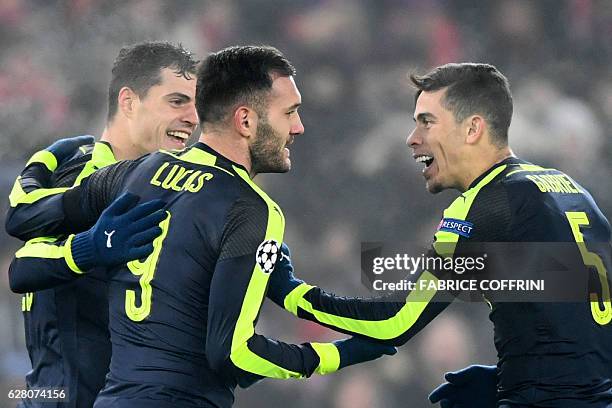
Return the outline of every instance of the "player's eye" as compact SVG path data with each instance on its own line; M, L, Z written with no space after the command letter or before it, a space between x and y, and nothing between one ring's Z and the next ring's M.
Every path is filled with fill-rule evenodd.
M169 101L172 106L181 106L182 104L182 100L180 99L172 99Z
M426 119L422 119L421 122L424 128L429 129L431 126L433 122L430 120Z

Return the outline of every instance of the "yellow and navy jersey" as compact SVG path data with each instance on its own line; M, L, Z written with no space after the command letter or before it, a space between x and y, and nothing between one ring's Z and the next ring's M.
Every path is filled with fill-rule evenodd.
M494 339L499 359L499 404L530 404L543 407L571 406L576 407L605 407L612 402L612 322L612 308L609 288L612 259L610 223L597 206L590 193L568 176L558 170L544 168L511 157L495 166L473 184L481 189L471 193L469 189L446 210L444 218L453 218L457 215L473 226L473 231L467 236L439 230L437 236L447 239L450 234L458 237L458 246L474 241L491 242L532 243L534 248L540 248L544 245L569 243L573 245L557 245L558 248L574 248L588 276L576 276L567 284L591 280L583 301L573 302L560 298L558 302L492 302L490 318L494 325ZM473 194L473 200L464 218L462 212ZM582 274L582 269L571 269L571 273Z
M438 256L453 257L473 250L473 243L533 243L535 248L544 243L571 243L595 282L581 302L492 302L490 318L494 324L494 339L499 358L499 403L547 407L569 406L576 407L604 407L612 402L612 308L609 289L609 274L612 269L610 246L610 224L587 191L565 174L553 169L546 169L515 158L508 158L494 166L475 180L445 211L434 237L433 250ZM403 344L441 312L455 294L435 290L420 291L421 284L409 293L406 302L373 302L377 299L340 298L302 282L283 299L283 306L297 316L315 321L342 332L360 335L397 345ZM435 280L446 276L424 271L418 279Z
M61 194L100 167L116 162L109 145L101 142L91 145L83 146L70 158L58 167L54 157L48 151L42 151L34 155L16 181L10 196L10 209L7 218L7 230L29 241L18 251L9 268L9 280L13 290L24 295L22 299L26 345L33 369L25 376L28 388L43 387L66 387L69 401L56 403L58 407L71 407L92 406L98 392L102 388L110 359L110 344L108 330L108 310L106 277L103 271L89 271L87 278L76 280L83 273L69 259L70 237L36 237L36 232L41 225L61 224L63 217L61 211L53 211L61 201ZM26 407L36 407L42 404L25 399L22 404ZM55 406L47 402L41 405L48 407Z
M590 242L610 242L609 224L586 190L558 171L538 167L512 157L494 166L479 178L446 210L436 233L432 251L443 256L453 256L470 242L576 242L585 263L595 268L597 273L609 270L610 258L607 252L591 254ZM610 375L604 372L609 360L599 345L604 344L609 334L609 292L602 283L597 300L580 304L494 303L491 318L495 322L496 342L500 356L500 396L502 401L545 404L552 401L553 406L569 401L577 407L583 400L599 406L607 401ZM413 290L404 302L374 302L378 299L340 298L302 282L279 303L295 315L312 320L342 332L359 335L397 345L405 343L447 306L452 298L448 293L431 290ZM574 356L566 361L559 356L559 352L571 355L558 347L566 343ZM596 364L586 360L577 365L572 364L581 353L582 349ZM424 271L419 280L434 281L438 279L435 273ZM575 315L583 315L586 309L597 326L587 319L579 319ZM550 371L547 365L533 363L544 358L550 358ZM64 212L78 213L79 207L65 206ZM88 221L74 220L87 225L93 222L95 215L90 215ZM561 324L565 316L572 316L572 324ZM170 170L185 178L189 174L178 169ZM120 387L120 383L110 382L111 387ZM587 336L577 338L577 334L589 332ZM165 188L173 188L169 178ZM577 372L586 373L586 377L578 377ZM587 340L597 336L597 343ZM578 326L579 320L589 329ZM541 344L552 344L548 349ZM575 337L564 337L569 333ZM561 373L561 377L550 378Z
M280 207L252 182L245 168L228 160L203 143L198 143L180 152L160 151L134 161L121 162L98 171L63 196L64 225L92 225L105 207L123 191L130 191L139 195L143 201L156 198L166 201L166 219L159 224L163 232L154 242L154 252L146 259L132 262L109 272L109 323L112 346L112 357L105 387L98 396L95 407L138 406L230 406L234 400L233 391L237 384L245 387L262 378L303 378L315 373L324 374L339 369L339 353L333 344L308 343L293 345L267 338L254 331L266 292L268 279L280 254L285 220Z

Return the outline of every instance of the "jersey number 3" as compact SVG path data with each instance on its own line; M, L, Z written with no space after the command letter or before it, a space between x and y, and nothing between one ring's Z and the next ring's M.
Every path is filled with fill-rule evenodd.
M601 258L595 253L588 250L584 241L584 237L580 229L581 226L589 226L589 221L586 212L565 212L572 230L574 238L578 246L583 261L585 265L596 269L601 287L601 297L596 293L590 293L591 311L594 321L601 325L606 325L612 321L612 306L606 268Z
M139 322L145 319L151 313L152 293L151 281L153 280L164 239L167 235L171 216L167 211L167 216L159 225L163 232L153 241L153 251L142 263L140 260L130 261L127 265L132 274L139 276L140 294L140 306L136 306L136 292L133 290L126 290L125 305L126 314L133 321Z

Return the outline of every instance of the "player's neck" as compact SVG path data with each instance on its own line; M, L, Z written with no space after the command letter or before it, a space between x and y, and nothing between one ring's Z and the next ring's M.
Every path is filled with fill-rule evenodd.
M110 143L114 155L117 161L126 160L132 160L138 158L143 154L130 140L127 136L129 133L129 129L119 121L111 121L104 130L100 140Z
M486 154L478 155L474 160L468 161L471 163L465 173L461 188L462 192L466 191L475 180L497 164L509 157L514 156L514 152L507 146L505 147Z
M248 147L243 138L233 137L230 135L221 134L218 132L203 132L200 137L199 141L208 145L214 150L226 158L245 167L252 179L254 176L251 172L251 161Z

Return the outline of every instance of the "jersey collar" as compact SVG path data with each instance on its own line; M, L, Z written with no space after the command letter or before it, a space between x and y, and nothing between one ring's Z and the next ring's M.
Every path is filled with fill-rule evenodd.
M105 141L99 141L95 143L92 153L91 161L95 167L100 168L104 167L117 161L114 155L111 144Z
M497 168L504 165L523 164L531 164L521 159L513 156L511 156L495 164L483 173L478 177L471 183L466 191L471 189L477 185L480 181Z
M216 151L211 147L203 142L199 141L192 145L192 148L195 148L204 151L217 157L218 159L216 164L224 168L233 172L231 168L235 166L242 169L248 173L246 167L229 159Z

